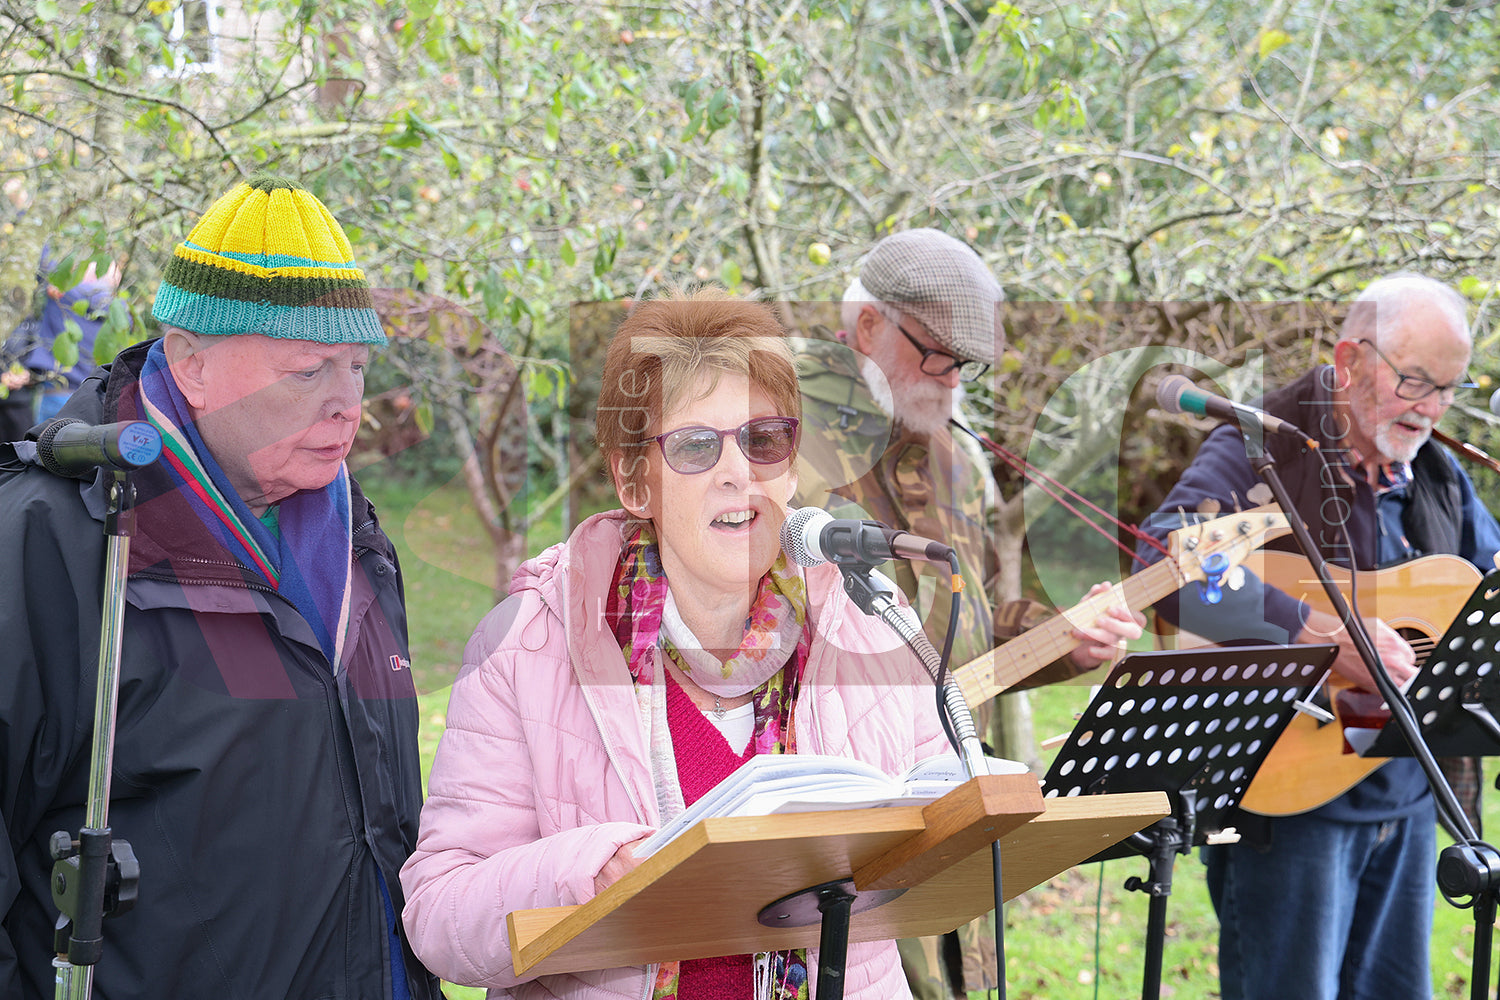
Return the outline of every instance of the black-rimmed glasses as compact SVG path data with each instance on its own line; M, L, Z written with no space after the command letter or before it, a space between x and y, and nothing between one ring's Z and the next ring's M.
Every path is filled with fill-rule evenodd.
M1440 401L1445 405L1452 404L1460 391L1476 388L1477 384L1467 379L1444 385L1440 385L1424 377L1406 374L1400 371L1379 349L1372 341L1359 337L1355 342L1369 346L1382 361L1386 363L1398 380L1393 391L1397 397L1409 401L1417 401L1426 398L1436 391L1440 393Z
M894 323L896 327L921 354L922 358L919 367L923 373L937 377L945 376L956 368L959 372L960 382L972 382L980 378L989 368L989 364L980 361L961 359L950 353L926 347L913 337L901 323Z
M795 417L756 417L736 428L724 430L705 426L684 427L655 437L667 464L678 473L691 475L708 471L718 465L725 437L734 437L742 452L750 462L762 465L774 464L788 459L795 449L799 422Z

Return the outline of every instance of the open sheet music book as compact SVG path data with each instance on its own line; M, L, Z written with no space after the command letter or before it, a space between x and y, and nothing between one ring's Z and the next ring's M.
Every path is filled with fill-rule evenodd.
M753 757L715 787L634 849L634 858L644 859L705 818L884 807L895 805L923 805L936 800L968 780L962 764L954 753L936 755L917 762L902 775L892 777L870 764L843 757L805 754L761 754ZM991 775L1026 773L1027 767L1018 762L987 756Z

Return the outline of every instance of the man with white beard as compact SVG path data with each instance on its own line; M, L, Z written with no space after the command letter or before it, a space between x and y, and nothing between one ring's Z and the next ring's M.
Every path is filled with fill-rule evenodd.
M951 545L958 554L964 582L950 666L959 667L1055 612L1031 601L997 601L998 560L992 540L999 493L983 450L963 427L961 384L983 377L1003 345L1002 288L973 248L935 229L915 229L886 236L871 248L843 299L838 342L810 341L800 356L798 373L804 396L797 504L825 507L838 517L870 519ZM903 964L916 1000L942 1000L996 987L993 936L987 918L959 929L957 937L901 941ZM1079 645L1017 687L1064 680L1098 666L1140 635L1145 620L1119 605L1073 635ZM884 568L916 607L935 646L942 649L952 596L947 568L898 560ZM1000 746L1000 733L984 722L992 713L975 713L992 746ZM1102 582L1089 595L1108 589Z
M1318 439L1315 451L1293 438L1270 434L1264 443L1295 506L1328 561L1368 571L1442 552L1460 556L1487 572L1500 545L1500 527L1482 505L1462 467L1430 434L1467 382L1472 342L1465 298L1438 280L1400 273L1371 282L1349 310L1329 365L1321 365L1256 403ZM1393 758L1324 803L1286 815L1238 814L1239 843L1203 848L1208 885L1220 922L1219 965L1223 1000L1296 996L1319 1000L1347 997L1426 998L1432 994L1428 960L1434 900L1435 804L1415 758ZM1373 691L1374 682L1337 618L1249 575L1216 606L1180 595L1157 606L1160 613L1192 632L1223 642L1339 643L1333 670L1358 687ZM1177 510L1196 510L1207 499L1228 510L1257 483L1239 427L1224 424L1213 430L1147 527L1160 538L1180 522ZM1384 621L1366 617L1378 654L1394 682L1402 684L1416 673L1416 655L1407 640ZM1404 611L1401 595L1360 590L1365 612ZM1454 786L1467 808L1477 808L1478 766L1473 767L1468 788ZM1290 788L1314 774L1283 774ZM1151 562L1160 556L1141 545L1137 558ZM1421 587L1421 565L1409 567Z

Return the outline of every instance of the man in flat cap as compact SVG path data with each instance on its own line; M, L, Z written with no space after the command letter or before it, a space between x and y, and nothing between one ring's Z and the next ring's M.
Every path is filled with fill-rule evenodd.
M951 545L958 554L964 581L950 666L959 667L1050 615L1039 604L996 600L999 565L989 523L1000 497L983 450L966 429L960 386L983 377L1003 347L1002 287L972 247L936 229L900 231L875 243L843 296L838 342L808 341L798 366L805 399L797 504L825 507L839 517L867 518ZM918 1000L944 1000L997 986L992 930L988 918L959 929L957 941L933 938L900 942L907 978ZM1075 629L1076 648L1017 687L1062 680L1097 666L1141 633L1144 620L1117 606L1089 627ZM923 617L925 631L938 649L943 647L952 599L946 568L898 560L886 569ZM975 714L992 747L1002 747L998 713L982 710ZM1099 583L1090 596L1108 588Z
M415 691L411 677L402 584L394 549L344 462L359 427L365 364L386 338L344 232L318 199L295 182L261 177L221 197L175 250L153 305L163 336L126 350L73 393L58 417L96 424L149 421L165 443L160 460L136 472L135 527L129 561L108 824L140 860L139 902L104 923L102 956L92 970L95 995L111 998L271 997L437 999L438 983L415 961L402 937L399 871L415 840L421 798ZM0 562L20 585L0 591L0 631L8 647L0 671L0 822L8 836L0 850L0 997L37 998L54 994L50 839L55 831L79 831L88 796L105 547L106 471L67 478L32 465L0 471Z

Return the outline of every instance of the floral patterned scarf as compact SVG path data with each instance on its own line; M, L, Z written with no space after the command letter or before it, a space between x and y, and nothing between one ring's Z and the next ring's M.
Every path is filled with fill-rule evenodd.
M716 680L770 673L753 691L753 732L751 743L754 753L795 753L794 704L809 645L806 623L806 587L797 571L781 555L760 583L749 614L740 651L714 677L698 649L690 659L672 643L666 632L691 638L685 628L664 629L664 616L671 616L668 585L656 543L645 529L639 529L625 542L605 610L606 622L619 642L635 685L638 708L650 751L653 776L663 823L684 809L665 712L665 661L669 657L707 691ZM778 1000L809 1000L805 948L754 956L755 996ZM677 1000L679 962L660 963L652 1000ZM766 669L774 661L774 672Z

